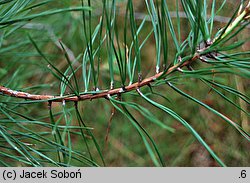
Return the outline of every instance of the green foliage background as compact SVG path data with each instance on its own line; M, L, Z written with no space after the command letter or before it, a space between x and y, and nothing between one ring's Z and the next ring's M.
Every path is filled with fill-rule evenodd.
M122 100L126 104L121 104L118 99L114 97L109 101L104 98L78 102L78 110L74 110L76 103L72 102L60 103L53 102L50 110L49 102L31 101L0 95L0 166L162 166L215 166L224 165L217 162L204 147L204 143L199 143L194 135L176 119L162 110L158 109L148 102L135 91L122 94ZM104 37L108 29L107 22L103 23L102 32L98 32L92 46L92 50L88 50L88 41L93 37L96 27L101 26L101 17L106 21L102 1L91 1L91 14L88 10L88 1L70 0L53 1L17 0L0 1L0 56L0 84L15 90L37 94L66 95L92 91L109 89L111 77L114 77L114 88L122 87L123 79L117 58L106 39L99 51L99 46L102 40L98 36ZM167 18L165 30L166 41L158 44L167 46L167 52L157 50L157 40L145 1L132 1L134 14L127 26L125 22L127 1L106 1L110 7L109 11L116 10L116 25L111 29L115 48L118 52L122 65L128 56L125 50L133 42L134 46L131 51L131 58L141 58L141 72L143 79L155 75L155 68L159 59L160 72L164 69L164 55L167 59L167 65L179 62L175 55L178 51L175 41L180 45L192 34L196 28L191 25L188 17L183 17L184 10L182 3L188 5L195 3L197 8L205 6L209 16L215 6L215 10L221 9L215 16L209 39L215 38L225 26L238 8L233 1L182 1L166 0L176 36L174 39L169 28ZM188 69L184 68L185 73L175 72L166 77L174 86L211 108L228 117L249 132L249 63L249 24L242 31L214 49L226 55L237 53L225 59L231 59L236 62L223 65L209 64L202 62L196 62L191 65L198 73L189 73ZM250 166L250 150L249 139L245 138L232 126L228 124L216 114L187 98L160 80L152 85L153 94L147 85L141 89L145 96L164 106L178 114L193 127L225 165L230 166ZM205 24L201 20L197 43L188 43L194 47L186 46L181 54L182 57L188 56L203 41L202 28ZM139 27L143 25L137 38L140 45L145 39L145 43L138 56L138 49L131 33L133 26ZM93 62L96 74L97 85L92 76L87 80L88 73L93 73L91 61L86 61L90 51L94 54L97 49ZM136 123L129 121L134 118L148 132L149 136L145 135ZM133 82L137 82L139 71L138 67L133 75ZM64 80L70 77L71 88ZM126 77L125 86L132 82ZM155 139L156 149L150 138ZM110 68L110 62L114 64L111 72ZM126 25L128 30L125 35L124 31ZM56 69L61 72L64 76L59 75ZM126 35L127 45L123 42ZM140 105L139 110L135 105L130 103ZM207 25L211 26L211 22L207 21ZM71 7L78 7L72 11ZM51 63L45 62L47 58Z

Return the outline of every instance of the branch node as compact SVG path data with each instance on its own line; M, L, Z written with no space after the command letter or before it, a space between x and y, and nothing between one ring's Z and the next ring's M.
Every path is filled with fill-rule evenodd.
M124 93L126 89L124 91L124 86L119 89L119 93Z

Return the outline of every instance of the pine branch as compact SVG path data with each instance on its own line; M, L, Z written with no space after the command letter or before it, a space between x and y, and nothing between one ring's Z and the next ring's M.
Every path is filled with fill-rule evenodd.
M23 92L10 89L3 86L0 86L0 94L18 98L20 98L28 100L44 100L44 102L49 101L57 102L68 101L76 101L91 100L101 98L108 98L106 97L115 95L132 91L142 87L148 85L153 82L162 77L163 73L164 75L166 74L167 75L174 72L183 67L189 65L194 61L198 59L202 56L205 56L202 54L197 52L192 58L184 62L180 62L177 64L171 67L166 71L161 72L154 75L145 79L140 82L137 82L125 87L122 87L114 89L102 91L100 93L86 94L82 94L78 96L62 96L44 95L40 95ZM203 51L208 48L210 47L206 47ZM210 53L206 53L207 56Z

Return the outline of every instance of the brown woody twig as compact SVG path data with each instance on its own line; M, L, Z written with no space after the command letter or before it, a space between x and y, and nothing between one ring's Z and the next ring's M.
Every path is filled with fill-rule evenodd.
M161 77L164 72L161 72L145 79L140 82L137 82L125 87L113 89L99 93L93 94L83 94L79 96L70 96L72 97L65 96L65 97L49 95L40 95L27 93L25 92L17 91L7 88L3 86L0 86L0 93L13 97L25 99L30 100L40 100L57 102L68 101L77 101L90 100L100 98L106 98L109 96L116 95L122 93L128 92L142 87L148 85L156 80ZM191 59L183 63L179 63L169 68L167 72L164 74L169 74L183 67L191 64L194 60L198 59L201 55L197 53Z

